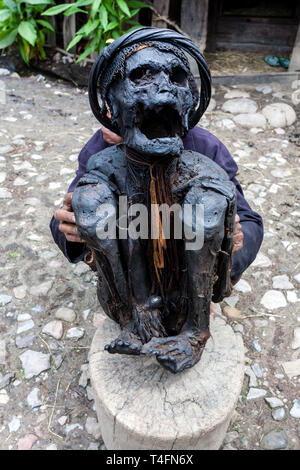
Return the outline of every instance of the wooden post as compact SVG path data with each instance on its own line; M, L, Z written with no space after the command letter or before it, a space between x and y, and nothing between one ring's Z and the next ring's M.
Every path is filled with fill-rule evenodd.
M66 51L66 49L68 45L74 37L76 32L76 14L75 14L68 16L64 16L63 27L63 40L64 48ZM76 52L76 46L73 46L68 52L75 54ZM69 3L74 3L74 0L69 0L68 4Z
M195 42L198 46L202 53L204 51L206 46L207 32L208 10L209 4L209 0L182 0L181 13L181 27Z
M299 22L298 29L298 30L294 46L291 58L289 69L290 72L300 71L300 24Z
M163 16L168 17L169 14L170 0L154 0L153 3L153 7ZM157 27L160 28L167 28L168 26L164 21L160 20L156 20L154 13L152 16L152 25Z

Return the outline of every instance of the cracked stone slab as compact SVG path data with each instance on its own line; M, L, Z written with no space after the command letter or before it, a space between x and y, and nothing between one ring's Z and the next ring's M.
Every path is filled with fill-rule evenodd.
M24 375L26 379L30 379L35 376L37 376L42 372L50 368L50 354L46 354L31 350L27 350L27 351L20 355L19 357L22 363L22 366L24 370Z
M90 375L95 397L97 415L106 448L110 450L137 449L175 450L186 449L201 450L217 449L221 446L242 387L244 372L244 349L241 336L237 334L220 318L211 320L211 330L212 338L207 343L200 362L192 368L175 375L161 367L154 358L135 356L111 355L104 351L104 346L119 334L119 325L108 319L104 319L94 335L90 355Z

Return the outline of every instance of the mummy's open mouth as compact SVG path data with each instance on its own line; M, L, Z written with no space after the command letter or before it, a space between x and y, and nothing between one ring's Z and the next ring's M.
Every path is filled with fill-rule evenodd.
M140 110L137 114L136 125L139 129L149 140L163 138L167 138L182 137L184 134L184 129L182 124L182 120L177 110L169 106L162 107L151 110Z

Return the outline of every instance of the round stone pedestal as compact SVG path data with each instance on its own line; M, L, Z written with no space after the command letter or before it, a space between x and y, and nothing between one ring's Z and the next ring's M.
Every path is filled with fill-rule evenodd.
M119 335L119 325L106 318L97 330L92 343L90 358L90 375L95 397L97 413L104 442L108 450L215 450L221 446L242 387L244 372L244 349L241 336L237 334L221 318L211 319L211 337L207 343L200 362L192 368L175 375L165 369L153 358L119 355L112 355L104 350L104 346Z

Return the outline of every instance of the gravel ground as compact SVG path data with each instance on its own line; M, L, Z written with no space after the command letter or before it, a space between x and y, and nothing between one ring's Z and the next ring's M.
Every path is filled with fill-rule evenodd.
M54 209L59 207L67 187L73 178L79 151L98 126L90 111L86 92L38 77L19 78L13 75L0 78L0 99L6 89L6 103L0 104L0 229L1 233L0 310L0 449L103 449L87 368L90 344L97 325L103 314L96 299L95 276L82 262L76 266L69 264L53 243L48 225ZM230 150L239 165L238 178L252 207L264 217L265 237L259 256L230 296L220 307L238 334L242 334L246 350L245 378L242 393L224 443L223 449L300 449L300 259L299 255L300 211L299 182L300 178L299 149L297 145L297 120L293 126L272 129L268 123L262 130L262 114L254 113L252 129L241 126L228 100L237 91L250 96L237 107L253 109L252 99L260 110L275 101L292 105L291 97L293 90L273 84L264 88L246 87L232 88L216 87L211 109L200 124L219 137ZM222 107L226 100L227 113Z

